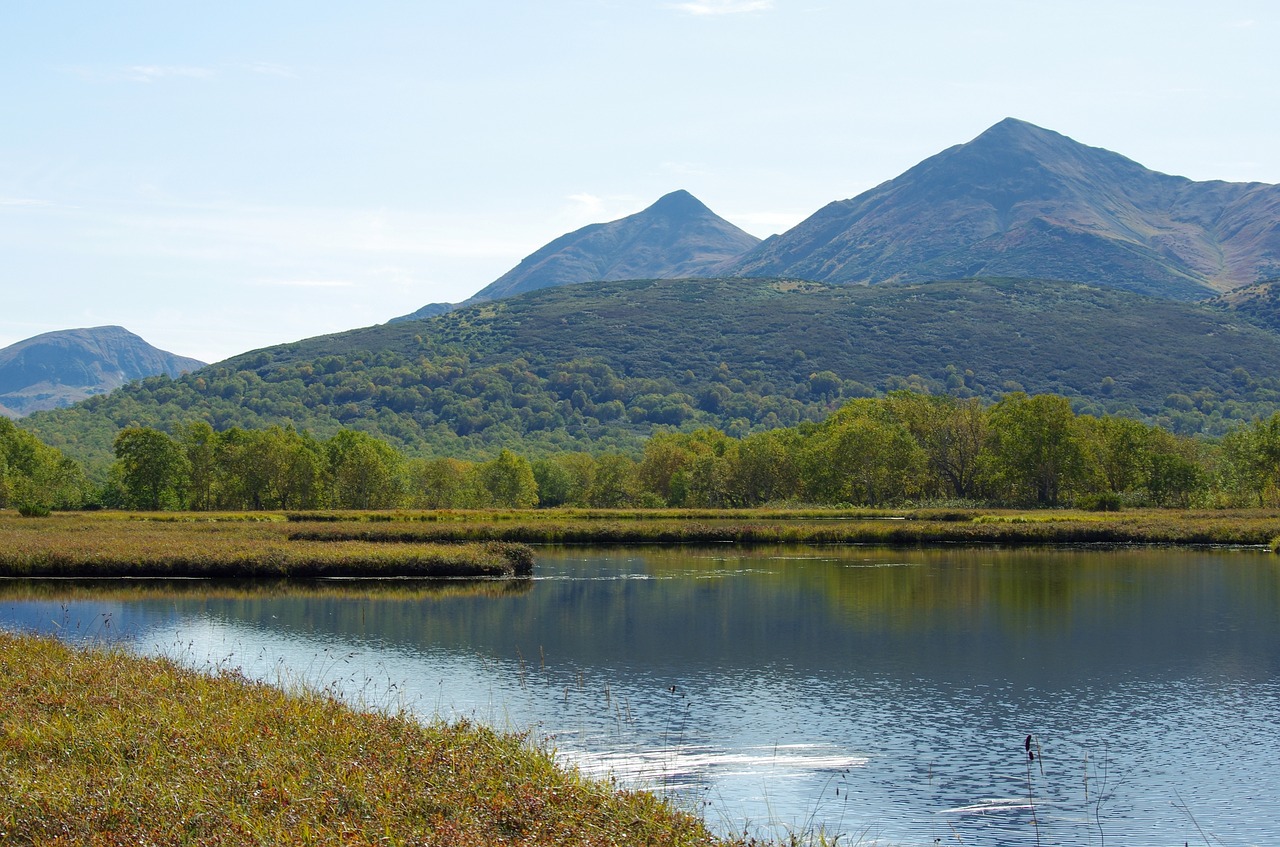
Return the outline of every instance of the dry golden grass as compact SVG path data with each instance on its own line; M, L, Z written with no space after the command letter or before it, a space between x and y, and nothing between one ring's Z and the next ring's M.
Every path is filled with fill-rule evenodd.
M644 792L623 791L563 769L521 737L467 724L420 724L405 716L358 712L314 691L287 692L228 673L210 677L159 659L145 659L106 649L75 650L49 639L0 633L0 843L22 845L197 845L286 844L321 845L720 845L699 820Z
M315 521L292 524L291 537L301 540L433 541L497 540L528 543L703 543L720 542L786 544L862 543L897 545L952 543L1015 545L1094 543L1188 545L1267 545L1280 534L1280 513L1272 510L1172 510L1152 509L1111 512L1064 510L918 509L888 510L761 510L552 511L514 512L438 512L358 515L340 522Z
M518 545L428 542L391 545L370 541L294 540L289 535L290 526L282 521L257 521L188 516L186 520L125 519L110 513L58 514L45 518L20 518L8 512L0 517L0 576L136 576L159 577L503 576L530 572L533 552Z

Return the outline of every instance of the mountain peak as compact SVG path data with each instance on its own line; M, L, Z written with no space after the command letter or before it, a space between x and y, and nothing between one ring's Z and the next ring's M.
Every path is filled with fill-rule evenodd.
M714 215L709 208L689 192L683 189L679 189L661 197L639 214L648 215L660 215L672 218L683 218L704 215Z
M1058 133L1038 126L1027 121L1012 117L1007 117L990 127L978 136L978 138L989 137L993 138L1022 137L1049 137L1064 138Z
M0 405L15 416L71 404L92 395L109 391L133 379L160 374L173 376L200 368L204 363L154 348L140 337L120 326L103 326L49 332L23 340L0 350Z
M1127 161L1122 156L1099 148L1091 148L1055 131L1043 128L1029 122L1010 117L993 125L969 142L956 147L951 150L1004 155L1019 154L1038 160L1043 165L1067 156L1094 155Z
M664 279L705 276L722 263L739 256L757 245L760 240L718 216L689 192L682 189L668 193L642 211L608 223L593 224L561 236L522 260L517 266L470 298L467 303L507 297L538 289L591 281L638 279Z
M1085 282L1191 301L1271 274L1280 263L1280 233L1267 227L1280 203L1280 187L1197 182L1152 171L1118 153L1085 144L1019 119L1006 117L970 141L941 151L900 175L852 199L832 203L789 231L722 269L735 276L789 276L827 282L856 283L908 282L979 277L1037 277Z

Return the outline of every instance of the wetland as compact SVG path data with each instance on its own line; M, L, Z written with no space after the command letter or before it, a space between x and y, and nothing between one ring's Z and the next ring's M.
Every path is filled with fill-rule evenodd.
M743 547L721 546L539 547L533 579L443 583L335 580L275 582L258 590L196 581L156 582L8 580L0 597L0 626L122 646L212 671L234 669L253 679L330 691L360 708L479 723L519 732L583 773L650 790L701 816L722 835L842 834L848 843L931 844L936 840L989 844L1157 844L1204 841L1263 843L1280 831L1280 816L1268 800L1280 786L1280 766L1258 746L1280 716L1280 578L1271 552L1236 548L1088 547L1000 549L981 547L894 548L856 545ZM1030 734L1039 758L1030 765L1023 744Z

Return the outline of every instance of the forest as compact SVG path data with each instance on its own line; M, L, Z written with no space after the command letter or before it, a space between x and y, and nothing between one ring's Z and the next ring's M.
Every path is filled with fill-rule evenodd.
M67 408L29 415L21 426L96 470L114 459L113 441L122 429L137 425L174 433L189 421L206 420L218 431L295 427L325 441L345 429L367 432L410 456L488 460L505 447L531 459L578 451L638 456L656 428L719 430L735 438L822 421L846 402L905 390L995 402L1013 392L1067 396L1077 414L1136 418L1178 434L1220 437L1238 425L1280 410L1280 351L1275 334L1220 311L1085 286L1020 280L888 286L833 286L778 280L670 280L581 284L545 290L420 321L391 323L254 351L176 378L151 377Z
M1046 508L1066 506L1107 511L1129 507L1254 507L1280 504L1280 413L1235 426L1219 439L1186 436L1128 417L1078 414L1065 396L1014 392L989 405L977 399L897 390L883 397L851 399L823 420L736 436L714 428L655 432L637 451L563 452L532 458L504 448L488 459L410 457L386 441L356 429L342 429L326 439L289 427L215 429L207 420L190 420L166 430L141 426L124 428L113 441L114 460L102 479L92 481L82 466L6 420L0 420L0 505L36 516L56 509L111 508L154 510L466 509L670 507L733 508L800 505L897 506L927 504L980 504Z

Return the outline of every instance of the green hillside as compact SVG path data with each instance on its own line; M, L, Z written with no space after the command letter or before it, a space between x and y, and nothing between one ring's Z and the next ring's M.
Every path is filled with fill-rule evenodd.
M1264 328L1280 332L1280 279L1273 279L1238 288L1207 302L1207 306L1230 311Z
M1141 417L1177 432L1223 433L1232 421L1280 410L1280 336L1218 310L1077 284L1019 280L990 280L865 287L789 281L735 280L613 281L549 288L431 318L360 329L248 353L176 379L155 376L68 409L33 414L22 423L48 443L93 463L106 459L114 433L130 423L161 427L201 417L220 428L291 424L325 439L344 426L370 431L413 454L485 458L506 446L531 456L569 450L634 450L657 427L715 426L733 435L820 419L845 399L906 387L993 400L1012 390L1067 395L1081 412L1108 412Z

